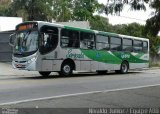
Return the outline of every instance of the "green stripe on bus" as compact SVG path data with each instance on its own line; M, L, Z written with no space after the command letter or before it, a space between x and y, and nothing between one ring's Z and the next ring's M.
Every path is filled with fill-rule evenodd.
M116 64L121 64L122 62L122 61L126 60L131 63L148 63L148 60L143 60L139 58L141 57L145 54L141 54L141 56L139 57L133 55L129 52L116 52L106 51L100 50L102 51L94 50L87 50L81 49L81 52L86 56L92 60L105 63Z
M117 64L121 64L122 60L115 56L115 55L108 53L110 52L105 51L101 51L89 50L85 50L81 49L82 53L89 58L96 61L101 62L108 63Z
M135 56L130 53L132 52L114 52L112 53L123 61L124 60L126 60L131 63L146 63L149 61L147 60L140 59L143 55L144 57L144 53L137 54L142 56Z

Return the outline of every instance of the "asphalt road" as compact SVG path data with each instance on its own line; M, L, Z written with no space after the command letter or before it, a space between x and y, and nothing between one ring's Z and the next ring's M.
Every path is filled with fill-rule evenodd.
M56 107L54 108L61 107L61 108L72 107L76 108L83 107L100 107L104 106L113 107L124 107L131 106L136 107L134 106L143 107L160 107L160 69L156 69L154 70L149 70L133 72L129 72L128 74L120 74L110 73L106 75L88 74L87 73L83 74L76 74L72 76L68 77L61 77L53 75L49 77L45 78L41 77L37 74L29 76L24 75L22 76L0 76L0 106L27 107Z

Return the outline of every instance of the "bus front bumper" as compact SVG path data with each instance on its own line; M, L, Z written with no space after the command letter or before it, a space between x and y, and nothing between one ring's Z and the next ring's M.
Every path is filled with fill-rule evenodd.
M17 69L22 70L35 71L36 69L36 58L33 58L27 61L19 61L13 60L12 63L13 68Z

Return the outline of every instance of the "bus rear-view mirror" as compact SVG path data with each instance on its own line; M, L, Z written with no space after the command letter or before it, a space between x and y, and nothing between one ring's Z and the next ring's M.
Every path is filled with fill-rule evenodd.
M9 38L9 45L13 47L14 45L15 37L16 39L15 33L13 34L11 34Z

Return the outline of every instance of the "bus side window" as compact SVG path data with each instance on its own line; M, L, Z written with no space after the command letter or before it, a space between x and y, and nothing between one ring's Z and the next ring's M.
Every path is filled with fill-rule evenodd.
M110 39L110 49L114 51L121 51L122 49L122 39L119 37L115 37L111 36Z
M61 47L65 48L63 47L75 48L79 48L79 44L80 46L79 41L79 32L77 31L65 29L62 29L61 32Z
M144 53L148 53L148 42L144 41L143 42L143 51Z
M139 53L139 52L143 52L142 48L143 50L143 44L141 40L134 40L133 43L134 52Z
M96 37L96 49L99 50L109 50L109 37L108 36L100 35L98 34Z
M80 48L85 49L95 49L95 34L91 33L84 32L80 32Z
M132 39L123 38L123 51L132 52L133 50L133 44L132 41L133 43Z

